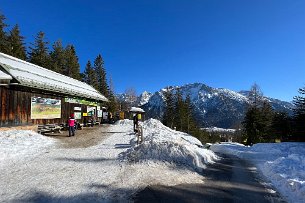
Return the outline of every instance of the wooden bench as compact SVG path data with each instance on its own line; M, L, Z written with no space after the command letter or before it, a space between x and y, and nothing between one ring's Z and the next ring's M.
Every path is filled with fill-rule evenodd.
M93 127L95 125L100 125L100 122L98 121L94 122L87 122L85 126L84 124L83 126L88 127Z
M49 133L61 133L61 131L62 127L56 124L47 124L45 125L38 125L38 133L42 134Z

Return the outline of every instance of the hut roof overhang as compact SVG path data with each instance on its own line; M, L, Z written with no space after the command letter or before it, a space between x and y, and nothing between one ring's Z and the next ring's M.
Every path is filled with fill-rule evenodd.
M145 113L145 112L142 108L136 107L131 107L130 112L141 113Z
M18 85L28 87L49 91L57 93L56 92L74 97L79 97L101 101L107 102L108 100L105 96L100 93L91 86L85 83L64 75L55 72L33 64L27 62L5 54L0 53L0 78L4 76L6 80L13 80L15 79L18 83ZM5 70L1 72L1 66Z

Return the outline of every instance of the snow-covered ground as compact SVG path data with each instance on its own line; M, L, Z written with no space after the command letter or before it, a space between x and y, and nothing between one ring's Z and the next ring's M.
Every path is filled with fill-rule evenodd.
M235 155L241 158L251 161L265 177L273 183L273 184L279 191L289 202L294 203L300 203L305 202L305 143L264 143L256 144L251 147L249 147L236 143L222 143L212 145L211 148L214 152L217 152Z
M144 143L136 146L133 130L132 121L125 120L103 130L109 132L110 136L100 143L94 146L86 148L62 148L59 141L30 131L14 131L0 132L0 183L0 202L70 202L97 201L102 202L127 200L138 190L142 189L148 185L159 184L170 186L185 183L202 183L204 178L197 172L203 170L207 163L211 163L218 158L213 152L200 148L201 144L198 140L184 133L174 131L164 126L158 121L152 119L143 123L144 133Z

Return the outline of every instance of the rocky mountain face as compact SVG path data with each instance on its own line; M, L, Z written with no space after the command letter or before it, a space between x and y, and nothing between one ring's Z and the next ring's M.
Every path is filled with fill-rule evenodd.
M172 90L174 94L178 88L182 94L183 98L190 95L194 110L194 115L197 122L201 127L237 128L243 119L249 104L248 91L237 92L222 88L213 88L201 83L182 85L181 87L170 87L170 92ZM146 111L146 118L152 118L161 119L164 112L164 93L167 89L163 89L153 94L144 92L139 96L134 104L135 106L139 106ZM284 111L290 114L292 114L293 105L291 103L267 97L263 97L269 101L273 108L277 111ZM120 101L125 101L127 95L118 96Z

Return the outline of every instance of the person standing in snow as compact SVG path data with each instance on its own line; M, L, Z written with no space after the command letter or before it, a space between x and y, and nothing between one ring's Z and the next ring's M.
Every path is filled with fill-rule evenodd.
M138 115L136 114L134 114L133 119L134 128L134 132L136 132L138 127Z
M69 133L69 137L72 136L76 135L75 134L75 121L74 116L72 113L68 120Z

